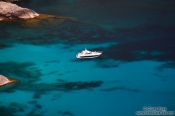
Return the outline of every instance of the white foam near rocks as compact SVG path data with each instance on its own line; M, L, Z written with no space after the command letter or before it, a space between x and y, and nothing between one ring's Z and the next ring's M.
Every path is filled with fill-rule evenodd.
M27 8L23 8L15 4L11 3L4 2L0 1L0 20L9 19L19 18L24 19L28 19L33 18L39 16L39 14L34 11Z

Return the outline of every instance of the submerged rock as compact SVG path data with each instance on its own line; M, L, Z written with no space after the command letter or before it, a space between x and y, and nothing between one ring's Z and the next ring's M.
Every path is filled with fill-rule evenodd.
M0 87L8 84L16 82L14 81L16 80L11 80L6 77L2 75L0 75Z
M5 20L21 19L29 19L34 18L38 16L39 16L39 14L32 10L25 8L23 8L15 4L11 3L4 2L0 1L0 21Z

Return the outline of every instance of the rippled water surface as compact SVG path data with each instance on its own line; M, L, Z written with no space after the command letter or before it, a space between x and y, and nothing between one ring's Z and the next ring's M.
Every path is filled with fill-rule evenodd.
M6 86L0 89L0 116L136 116L135 111L141 111L144 106L160 106L165 107L170 111L175 110L175 42L175 2L172 0L141 0L128 1L126 0L43 0L24 0L20 5L33 9L37 12L59 16L64 16L61 18L49 18L41 20L35 20L12 22L0 22L0 74L10 77L17 80L16 84ZM103 51L103 55L96 59L80 60L76 59L75 55L85 48L92 50L99 50Z

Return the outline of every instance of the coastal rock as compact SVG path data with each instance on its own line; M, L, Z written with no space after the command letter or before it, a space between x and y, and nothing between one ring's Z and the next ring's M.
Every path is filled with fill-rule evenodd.
M11 80L6 77L2 75L0 75L0 87L8 84L16 82L14 81L16 80Z
M25 8L23 8L15 4L11 3L4 2L0 1L0 21L5 20L21 19L29 19L34 18L38 16L39 16L39 14L32 10Z

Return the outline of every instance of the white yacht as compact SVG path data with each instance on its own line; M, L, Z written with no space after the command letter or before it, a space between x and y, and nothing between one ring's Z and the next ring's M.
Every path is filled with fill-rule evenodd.
M102 52L100 51L90 51L86 49L82 51L76 55L76 58L82 59L83 58L95 58L100 56L101 54L102 56Z

